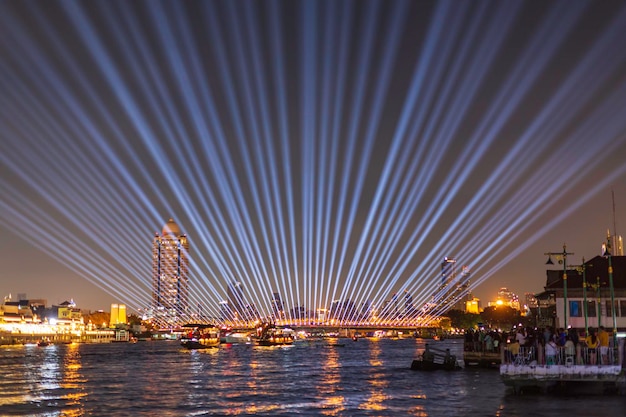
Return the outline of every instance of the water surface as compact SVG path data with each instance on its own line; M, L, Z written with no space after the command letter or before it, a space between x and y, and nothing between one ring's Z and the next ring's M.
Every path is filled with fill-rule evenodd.
M249 345L233 345L198 351L183 350L175 341L103 344L55 345L46 347L22 346L0 348L0 416L198 416L221 415L400 416L611 416L622 415L626 409L626 397L603 395L550 396L536 394L515 395L503 385L497 370L470 369L454 372L423 372L410 370L410 363L425 346L422 339L361 339L355 343L350 338L330 341L298 342L292 347L260 347ZM461 355L462 340L447 340L433 343Z

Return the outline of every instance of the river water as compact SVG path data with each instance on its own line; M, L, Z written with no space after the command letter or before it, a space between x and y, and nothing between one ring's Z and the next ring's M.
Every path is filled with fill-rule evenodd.
M410 363L425 346L422 339L361 339L355 342L349 338L330 341L299 341L291 347L261 347L249 345L223 345L218 348L199 351L185 351L174 341L102 344L54 345L42 348L32 345L0 348L0 416L198 416L221 415L394 416L610 416L625 415L626 397L615 395L552 396L537 394L515 395L503 385L497 370L473 369L452 372L440 371L431 372L411 371ZM438 348L448 348L461 355L462 340L436 342Z

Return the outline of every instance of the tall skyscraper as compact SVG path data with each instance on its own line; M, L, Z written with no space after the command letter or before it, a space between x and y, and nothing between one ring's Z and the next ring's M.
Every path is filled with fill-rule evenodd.
M276 319L283 319L284 317L284 307L279 292L273 292L273 297L271 301L272 305L273 314Z
M164 226L160 235L156 232L153 242L153 288L152 295L153 307L157 318L165 318L167 322L178 322L186 316L188 309L189 243L186 235L181 233L180 229L173 219L169 219Z
M232 316L231 319L236 320L246 320L247 318L245 305L246 305L244 297L242 283L234 281L228 284L227 296Z
M450 284L455 280L456 276L456 260L448 257L444 257L441 267L442 272L441 277L441 282L440 284L442 288Z

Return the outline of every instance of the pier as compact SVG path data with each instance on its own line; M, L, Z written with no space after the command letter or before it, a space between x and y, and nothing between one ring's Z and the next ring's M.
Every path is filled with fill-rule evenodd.
M565 348L559 347L555 356L546 357L543 346L521 347L505 346L501 353L500 375L505 385L513 388L517 395L527 388L534 388L546 392L556 388L567 390L577 384L583 383L590 386L590 390L598 392L618 392L626 395L626 374L624 352L624 339L620 339L617 346L609 348L604 356L598 351L588 348L579 344L574 352L566 352Z

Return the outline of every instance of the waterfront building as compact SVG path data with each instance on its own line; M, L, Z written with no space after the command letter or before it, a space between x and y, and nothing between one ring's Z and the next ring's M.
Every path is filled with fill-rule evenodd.
M16 323L25 322L32 323L38 321L38 317L32 313L33 311L28 303L28 300L14 301L5 299L4 303L0 307L0 323Z
M567 325L579 329L585 329L585 322L588 327L596 327L603 326L608 329L614 329L613 317L615 316L615 325L620 332L626 329L626 256L611 256L612 275L609 271L609 258L605 256L597 256L579 266L568 266L567 273L567 307L565 311L565 291L563 283L563 270L547 270L545 292L537 295L540 304L543 299L554 300L548 313L540 308L541 314L551 316L555 327L562 327L564 322L564 314L567 314ZM611 291L611 280L613 287Z
M183 323L188 312L189 274L189 243L186 235L182 233L179 226L170 218L163 228L161 234L156 233L153 240L152 302L153 316L157 321L169 324L179 324Z
M76 303L72 300L68 301L65 301L59 305L52 307L53 311L56 310L56 320L59 322L66 322L70 323L75 321L82 323L83 319L82 313L80 309L76 307Z

